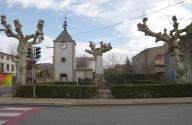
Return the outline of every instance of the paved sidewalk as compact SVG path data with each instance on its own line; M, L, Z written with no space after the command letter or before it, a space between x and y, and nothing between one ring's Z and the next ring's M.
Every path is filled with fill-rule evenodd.
M192 104L192 97L188 97L170 98L152 98L134 99L75 99L57 98L35 98L37 99L29 98L24 98L6 97L0 97L0 105L44 105L51 106L53 105L58 106L62 105L60 106L110 106L129 105L150 105L169 104Z

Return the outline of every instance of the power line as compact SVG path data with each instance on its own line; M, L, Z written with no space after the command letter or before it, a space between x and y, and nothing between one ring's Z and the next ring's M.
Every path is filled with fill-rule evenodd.
M87 40L74 36L71 37L79 40L80 40L84 42L89 42L91 40Z
M174 4L168 6L154 11L141 15L130 19L127 19L125 20L132 21L139 18L144 17L148 15L150 15L154 13L156 13L160 11L164 10L171 7L181 4L186 1L185 0L178 2ZM100 30L102 30L108 28L113 27L117 25L119 25L123 23L123 21L122 21L112 24L101 27L86 31L73 34L71 35L79 35L88 33L93 32Z

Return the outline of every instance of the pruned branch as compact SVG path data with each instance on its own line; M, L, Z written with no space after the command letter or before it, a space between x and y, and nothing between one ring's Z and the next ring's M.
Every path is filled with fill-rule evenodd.
M156 42L161 41L165 41L163 42L169 43L170 41L170 37L167 33L167 31L168 30L164 29L164 33L162 34L161 32L157 33L154 32L149 29L146 23L148 19L147 18L143 18L143 23L141 23L137 24L138 28L138 31L144 32L146 34L144 35L155 37L156 38Z
M15 63L19 63L19 56L18 55L16 56L12 55L11 58L11 60Z
M6 29L1 29L1 31L5 31L5 34L9 37L13 37L17 38L17 35L12 32L11 25L7 24L6 17L5 15L1 15L1 23L5 28Z
M85 50L87 53L92 54L96 59L96 56L101 55L103 54L101 53L106 53L104 52L108 51L112 49L112 47L110 43L107 44L102 42L104 41L101 41L100 44L100 48L96 48L95 44L94 43L90 41L90 45L88 46L92 49L90 50Z
M19 21L20 20L14 20L15 30L17 32L17 36L18 34L22 40L24 37L22 30L21 31L22 26Z
M85 52L87 52L89 54L93 55L95 58L95 55L93 51L89 50L86 49Z
M43 35L43 31L44 21L43 20L39 20L37 26L37 28L36 33L30 35L26 35L25 38L27 41L30 39L33 39L32 42L28 42L30 45L34 44L38 44L42 42L44 39Z

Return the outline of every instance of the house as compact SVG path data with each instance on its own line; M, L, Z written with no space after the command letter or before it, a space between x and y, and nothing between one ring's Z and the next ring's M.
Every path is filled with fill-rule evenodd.
M13 61L12 58L16 58L16 57L6 53L0 52L0 72L3 73L10 73L14 75L12 76L16 76L17 65L16 62Z
M136 55L132 58L132 62L134 73L139 74L155 73L159 72L163 72L165 71L164 60L164 52L165 54L168 50L167 46L158 46L160 47L149 48L144 50L138 54Z
M165 71L166 72L168 70L167 67L169 65L165 65L164 55L167 51L168 53L168 47L165 45L161 46L146 49L141 52L133 57L132 60L133 70L135 74L160 74L162 75L158 77L166 77Z
M84 81L88 81L92 82L94 78L95 70L95 59L92 57L76 57L76 70L75 72L76 80L78 84Z

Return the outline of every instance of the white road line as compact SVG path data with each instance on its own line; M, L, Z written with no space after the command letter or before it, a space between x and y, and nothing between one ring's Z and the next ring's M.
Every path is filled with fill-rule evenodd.
M11 111L15 110L28 111L32 109L33 108L25 108L19 107L17 108L4 108L0 109L1 110L13 110Z
M0 120L0 125L4 125L2 124L6 123L6 120Z
M1 112L0 114L0 118L1 116L8 117L15 117L21 115L23 113L11 113L5 112Z

